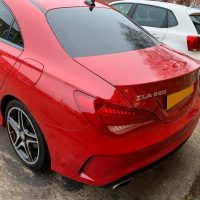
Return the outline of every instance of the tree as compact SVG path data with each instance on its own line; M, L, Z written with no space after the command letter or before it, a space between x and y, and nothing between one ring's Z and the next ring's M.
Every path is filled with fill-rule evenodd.
M160 1L167 2L171 2L182 5L189 6L197 6L198 4L198 0L175 0L171 1L167 0L162 0Z
M176 0L177 4L179 4L189 6L191 4L191 0L177 0L177 2Z

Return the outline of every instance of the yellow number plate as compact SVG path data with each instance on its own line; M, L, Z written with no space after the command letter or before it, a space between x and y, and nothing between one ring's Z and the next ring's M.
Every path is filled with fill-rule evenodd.
M191 86L183 90L176 93L174 93L170 95L167 96L167 110L171 109L174 106L183 100L187 97L194 92L194 85Z

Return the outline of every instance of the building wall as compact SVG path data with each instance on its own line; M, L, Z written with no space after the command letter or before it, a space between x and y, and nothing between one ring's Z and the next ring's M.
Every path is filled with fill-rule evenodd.
M200 6L200 0L195 0L197 1L191 0L176 0L176 3L185 5L189 6L191 4L196 4L196 6ZM171 2L171 3L175 1L173 0L163 0L161 1L167 2Z

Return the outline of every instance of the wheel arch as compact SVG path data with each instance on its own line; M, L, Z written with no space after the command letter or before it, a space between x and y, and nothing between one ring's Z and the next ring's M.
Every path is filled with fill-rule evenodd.
M2 125L5 126L5 116L6 108L9 102L13 100L17 100L21 102L20 100L15 97L11 95L6 95L2 98L0 106L2 118Z
M2 116L2 126L6 127L5 116L6 112L6 108L10 101L11 102L12 100L16 100L18 101L24 105L26 108L26 104L25 106L24 103L18 98L12 95L5 95L2 99L0 103L0 110L1 108L0 112ZM51 158L48 145L46 141L46 139L43 133L42 132L42 130L40 129L42 134L45 140L46 146L47 146L47 150L49 155L49 165L51 165ZM37 126L40 128L39 125Z

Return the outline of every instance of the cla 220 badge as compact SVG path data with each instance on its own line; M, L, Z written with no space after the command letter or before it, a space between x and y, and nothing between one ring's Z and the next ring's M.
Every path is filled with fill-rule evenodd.
M161 90L153 93L144 94L140 95L137 96L136 101L138 101L145 100L150 98L162 96L167 94L167 91L165 90Z

